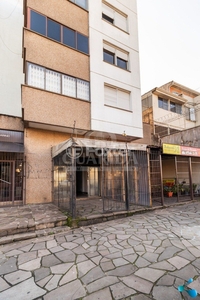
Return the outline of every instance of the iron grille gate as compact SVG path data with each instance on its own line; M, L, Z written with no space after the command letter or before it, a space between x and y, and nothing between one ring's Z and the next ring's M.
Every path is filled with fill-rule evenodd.
M24 171L24 167L23 154L17 153L7 153L1 152L0 155L0 205L3 206L15 205L19 205L23 203L23 187Z

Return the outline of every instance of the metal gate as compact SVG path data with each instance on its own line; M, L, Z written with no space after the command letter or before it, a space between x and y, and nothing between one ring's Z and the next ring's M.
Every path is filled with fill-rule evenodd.
M23 189L24 169L23 154L13 153L5 153L1 152L0 155L0 205L2 206L7 205L5 206L11 205L11 206L15 205L19 205L23 203Z

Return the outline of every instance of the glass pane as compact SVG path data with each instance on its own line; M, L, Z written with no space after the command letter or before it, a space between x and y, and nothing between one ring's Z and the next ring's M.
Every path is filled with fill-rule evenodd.
M59 23L58 25L58 23L48 19L47 22L47 35L48 37L60 42L61 40L61 27Z
M74 48L76 48L75 37L75 31L70 29L66 27L63 27L63 42L64 44Z
M81 35L83 34L77 33L77 49L83 52L88 54L89 52L88 41L88 37Z
M32 64L28 64L28 84L32 86L44 89L44 76L45 72L44 68L41 67L37 65Z
M73 97L76 97L76 79L74 78L69 76L63 75L62 78L62 85L63 89L62 93L65 95Z
M127 61L124 60L118 57L117 58L117 66L124 69L127 69Z
M31 11L31 18L30 29L39 33L43 35L46 35L46 17L43 16L33 11Z
M77 98L79 98L85 100L89 100L89 82L84 81L79 79L77 79Z
M46 70L46 90L55 92L60 93L61 87L61 80L60 76L62 76L58 73L50 70Z
M86 9L87 9L87 0L75 0L75 3L80 6ZM73 2L74 2L74 1L73 0Z
M114 23L114 20L110 17L103 13L102 12L102 17L105 21L106 20L112 24Z
M104 61L108 62L112 64L114 64L114 53L112 53L104 49L103 52L103 57Z

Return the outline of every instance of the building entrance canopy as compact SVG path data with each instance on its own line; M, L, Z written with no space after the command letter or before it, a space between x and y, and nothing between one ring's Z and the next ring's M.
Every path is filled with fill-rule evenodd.
M53 147L52 148L52 158L56 157L58 155L67 149L73 146L73 147L82 148L95 148L100 149L105 148L110 149L121 150L126 149L131 150L135 150L146 151L147 145L145 144L129 143L114 141L100 140L90 139L72 138L70 139L65 141Z

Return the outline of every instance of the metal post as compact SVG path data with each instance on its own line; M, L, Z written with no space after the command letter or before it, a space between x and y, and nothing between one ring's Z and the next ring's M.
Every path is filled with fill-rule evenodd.
M150 150L151 149L147 148L147 171L148 176L147 180L149 193L149 206L152 206L152 199L151 186L151 182L150 167Z
M178 169L177 162L177 158L175 155L175 168L176 178L177 192L177 202L179 202L179 191L178 176Z
M188 158L189 168L189 176L190 188L190 192L191 200L194 200L193 184L192 179L192 166L191 157Z
M161 203L163 207L164 205L164 198L163 183L163 176L162 161L162 156L160 152L159 157L160 171L161 186Z
M125 182L126 180L125 188L126 198L125 196L126 202L126 208L128 211L130 207L129 202L129 178L128 174L129 170L128 159L128 155L127 140L126 142L126 173Z
M73 145L72 143L72 172L71 174L72 178L71 185L72 183L71 190L71 201L70 205L71 207L70 208L72 215L73 220L75 217L76 219L76 149Z

